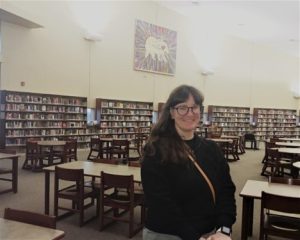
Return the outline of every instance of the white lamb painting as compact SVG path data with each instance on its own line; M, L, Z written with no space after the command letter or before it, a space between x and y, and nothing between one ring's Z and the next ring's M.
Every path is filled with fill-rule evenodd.
M166 42L160 39L155 39L157 38L151 36L147 38L145 45L145 57L146 59L149 55L154 60L162 61L165 63L167 63L169 58L169 51L168 46Z
M169 29L145 22L140 20L136 20L135 39L134 69L137 70L173 75L175 74L176 60L177 37L177 33Z

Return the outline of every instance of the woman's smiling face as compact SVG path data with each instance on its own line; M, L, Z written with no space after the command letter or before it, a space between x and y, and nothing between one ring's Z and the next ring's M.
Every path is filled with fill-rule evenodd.
M198 125L200 120L200 106L196 104L194 99L192 95L189 95L188 99L184 102L178 104L174 107L171 110L171 115L175 122L175 127L179 135L184 139L189 140L187 139L192 139L194 135L194 131Z

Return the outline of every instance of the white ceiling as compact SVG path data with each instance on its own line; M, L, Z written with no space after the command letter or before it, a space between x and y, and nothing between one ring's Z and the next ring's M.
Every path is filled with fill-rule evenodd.
M210 0L212 1L193 0L182 0L180 1L159 1L162 5L175 11L198 22L200 26L204 24L210 28L220 32L238 37L260 44L265 44L272 47L278 48L288 53L298 57L300 49L299 34L300 5L299 0L277 0L273 1L269 0L253 1L248 0L222 1Z

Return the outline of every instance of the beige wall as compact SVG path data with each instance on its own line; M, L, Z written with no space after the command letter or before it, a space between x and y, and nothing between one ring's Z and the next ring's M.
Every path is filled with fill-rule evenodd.
M102 10L109 6L113 11L114 15L107 27L103 32L103 40L99 42L89 42L83 39L84 31L75 20L67 2L37 2L22 1L9 3L9 8L18 10L19 14L26 16L34 16L34 20L45 27L40 29L29 29L9 23L1 22L2 48L1 89L83 96L89 97L89 106L94 107L96 97L130 100L153 101L156 107L157 103L165 100L171 89L180 84L185 83L194 85L205 93L205 105L211 104L220 105L260 107L289 108L293 109L298 108L298 100L294 99L291 90L292 85L299 85L299 58L292 57L278 51L240 39L226 36L222 42L222 50L220 60L214 70L214 74L206 76L201 75L199 59L205 62L205 57L200 54L196 57L189 40L193 37L187 29L190 23L183 17L160 6L154 2L121 2L103 3ZM133 70L134 24L135 19L140 19L175 30L178 34L177 45L176 76L169 76L143 72ZM208 37L201 34L201 29L194 29L200 32L200 37ZM20 81L25 81L25 87L20 86ZM0 7L6 8L3 2Z

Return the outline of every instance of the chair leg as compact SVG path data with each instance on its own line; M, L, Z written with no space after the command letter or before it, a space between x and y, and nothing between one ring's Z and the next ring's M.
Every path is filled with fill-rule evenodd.
M83 226L84 222L84 203L83 201L85 200L80 199L82 200L80 200L77 202L80 213L79 215L80 219L79 218L80 223L80 227Z
M58 198L55 193L54 199L55 197L54 204L54 216L56 216L57 218L58 214Z
M97 213L96 216L99 217L100 213L100 201L99 196L96 200L96 205L97 203L96 208Z
M146 217L146 209L143 203L141 206L141 224L144 225Z
M261 174L262 176L266 176L265 172L268 166L267 167L267 163L264 163ZM272 173L272 168L271 171Z
M100 200L100 227L100 231L102 231L104 227L104 215L105 213L103 204L101 202L103 200Z
M26 158L23 164L22 169L29 169L29 165L28 161L29 163L29 158L26 157Z
M130 214L129 219L129 238L132 238L134 234L134 209L132 208L129 213Z
M90 151L87 158L88 160L92 160L90 158L92 154L92 150L90 150Z
M264 240L264 235L262 230L260 228L259 239L260 240Z

